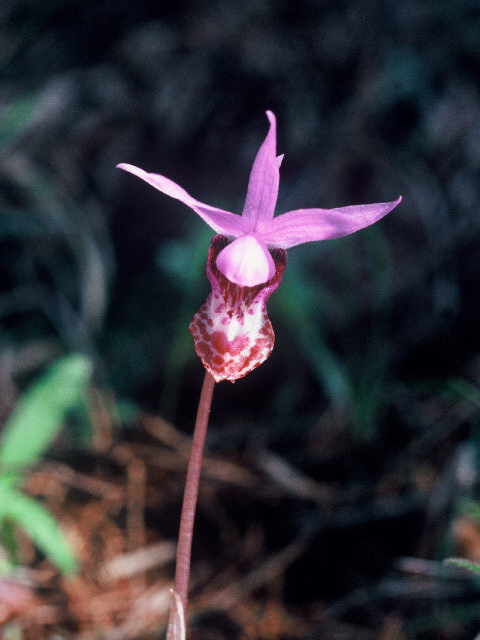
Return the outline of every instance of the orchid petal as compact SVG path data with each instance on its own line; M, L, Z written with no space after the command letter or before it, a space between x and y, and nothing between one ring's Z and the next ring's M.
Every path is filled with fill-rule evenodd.
M212 290L206 301L192 319L189 329L194 338L196 351L206 368L216 381L227 380L232 382L246 375L268 358L274 346L274 332L268 317L266 305L267 300L280 284L287 261L286 252L279 249L272 252L275 268L272 279L265 284L253 287L240 287L230 282L217 268L216 259L227 243L227 238L217 235L212 238L207 261L207 276L212 286Z
M252 235L243 235L226 246L219 254L216 260L216 265L219 270L229 281L242 287L250 287L265 283L271 279L275 272L275 265L272 257L264 242Z
M247 225L241 216L200 202L195 199L176 183L162 175L147 172L135 166L121 162L117 167L131 173L145 181L156 189L173 198L179 200L192 209L217 233L221 233L229 237L236 237L244 233L247 229Z
M331 209L301 209L287 212L260 225L257 232L269 247L273 247L287 249L307 242L338 238L348 235L372 224L386 215L400 203L402 198L400 196L396 201L363 205L357 205Z
M270 111L266 112L270 125L269 131L257 154L251 170L246 198L242 216L248 223L250 231L254 231L259 223L264 220L268 220L273 217L278 194L279 182L279 166L281 162L276 156L276 120L274 114Z

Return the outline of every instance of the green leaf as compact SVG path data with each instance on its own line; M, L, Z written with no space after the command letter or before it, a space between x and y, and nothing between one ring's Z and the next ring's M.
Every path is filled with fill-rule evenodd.
M15 534L15 528L12 522L2 521L0 518L0 540L3 553L0 556L0 575L8 575L10 569L17 564L17 540Z
M20 134L32 120L36 104L36 99L28 95L22 96L5 109L0 122L0 147L13 140L16 136Z
M453 378L447 381L447 389L451 391L455 394L469 401L475 406L480 407L480 390L477 386L462 378L458 377L459 378Z
M459 510L464 514L475 520L480 525L480 505L478 502L466 497L462 498L458 501Z
M352 387L348 374L339 358L330 349L318 323L315 306L312 302L312 298L318 294L318 287L308 287L307 277L302 277L297 264L291 260L274 303L279 310L286 325L288 325L305 359L309 364L313 373L329 397L332 403L338 406L344 406L351 400L352 392Z
M457 558L450 558L445 560L445 563L459 567L470 571L476 573L474 574L480 575L480 565L472 562L465 559Z
M57 522L48 510L35 500L17 491L0 487L0 521L9 521L22 528L43 553L64 573L74 573L77 569L77 562L65 539Z
M84 355L72 354L61 359L50 366L44 374L25 391L6 423L0 443L0 488L11 486L21 480L22 473L42 456L62 427L67 413L79 404L91 373L91 363Z
M197 297L203 286L208 293L208 286L205 271L205 263L211 236L211 230L206 228L201 231L196 231L182 243L179 242L164 251L165 247L159 253L158 262L163 271L180 284L180 289L173 332L169 340L169 350L165 365L165 384L160 395L160 405L164 414L173 417L177 408L181 376L187 362L193 358L195 353L191 336L188 330L189 323L198 306Z

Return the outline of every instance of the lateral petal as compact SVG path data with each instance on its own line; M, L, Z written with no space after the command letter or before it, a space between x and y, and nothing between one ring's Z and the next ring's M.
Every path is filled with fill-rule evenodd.
M254 231L262 220L268 220L273 217L278 194L279 180L279 167L284 156L276 157L276 120L274 114L270 111L266 111L270 126L269 131L256 156L251 170L246 198L242 216L248 223L248 231Z
M216 259L216 265L219 270L229 281L242 287L251 287L262 284L270 280L273 276L275 272L275 265L272 257L264 242L251 235L243 235L238 238L226 246L219 254Z
M257 232L269 247L287 249L307 242L338 238L351 234L378 221L392 210L402 201L400 196L396 201L362 205L356 205L332 209L301 209L290 211L265 222L260 225Z
M156 189L169 196L180 201L195 211L215 232L224 234L228 237L236 237L242 234L246 231L247 225L240 215L220 209L198 201L189 194L180 186L165 176L153 173L149 173L133 165L122 163L116 167L131 173L145 181Z

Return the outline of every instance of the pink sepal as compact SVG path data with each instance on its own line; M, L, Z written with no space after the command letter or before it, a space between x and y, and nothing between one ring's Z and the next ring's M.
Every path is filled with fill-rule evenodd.
M201 202L192 197L188 192L179 185L163 175L153 173L149 173L138 167L127 163L119 163L117 167L132 174L148 183L156 189L169 196L180 201L184 204L192 209L217 233L222 233L230 237L236 237L246 232L250 228L245 220L240 216L231 212L223 210Z
M276 117L271 111L265 111L270 124L268 133L255 158L250 174L246 198L242 215L243 220L249 225L248 231L254 231L261 220L268 220L273 217L279 189L279 169L284 156L276 157Z

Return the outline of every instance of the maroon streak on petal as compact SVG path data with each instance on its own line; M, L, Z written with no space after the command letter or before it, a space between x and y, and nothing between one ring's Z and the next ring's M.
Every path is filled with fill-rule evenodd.
M267 283L251 287L238 286L229 281L216 267L216 259L221 250L227 245L228 241L224 236L216 235L211 241L207 264L207 276L212 286L212 290L206 301L192 319L189 329L194 338L195 348L205 367L217 382L225 379L233 382L249 373L267 359L273 349L274 341L274 332L267 315L266 302L280 284L287 261L286 252L280 249L271 251L275 266L275 274Z

